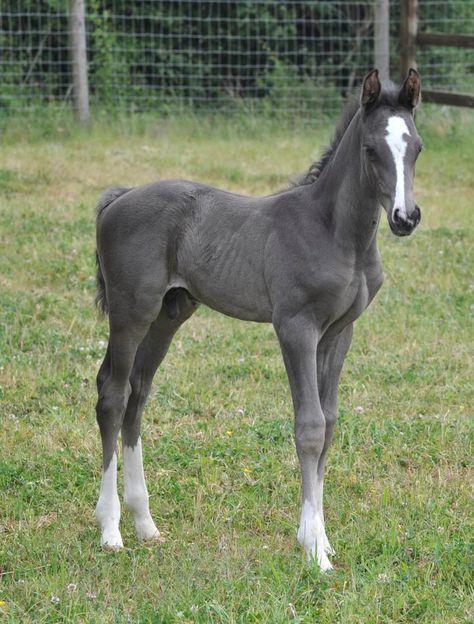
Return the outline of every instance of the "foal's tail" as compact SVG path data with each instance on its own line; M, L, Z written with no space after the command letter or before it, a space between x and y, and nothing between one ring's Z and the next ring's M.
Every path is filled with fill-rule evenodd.
M99 257L96 250L96 264L97 268L96 279L97 289L95 302L100 311L104 314L108 314L108 308L106 296L105 282L103 274L101 269ZM119 197L131 190L131 188L117 187L107 189L100 199L96 209L97 221L98 221L104 209L117 199Z
M106 297L105 282L101 268L97 251L96 252L96 265L97 269L96 276L96 292L95 303L99 310L103 314L108 314L108 307Z

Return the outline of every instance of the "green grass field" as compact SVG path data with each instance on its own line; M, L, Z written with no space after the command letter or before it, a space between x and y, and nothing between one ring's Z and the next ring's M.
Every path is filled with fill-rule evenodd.
M474 621L472 537L472 345L474 140L474 118L466 113L437 111L422 112L419 126L426 146L417 167L417 198L423 210L423 221L413 238L398 239L391 235L384 217L379 238L386 276L384 287L366 314L358 322L340 386L340 417L329 459L325 496L327 532L336 552L334 573L323 575L307 565L295 538L299 514L299 473L293 441L291 399L272 326L238 322L203 308L182 328L158 374L144 420L145 465L154 519L167 540L161 545L144 545L135 539L130 515L123 511L122 533L127 547L120 553L101 552L93 513L100 482L100 444L95 419L95 376L104 353L108 327L94 309L94 206L102 190L109 185L136 185L166 177L188 177L249 194L264 194L284 187L291 176L306 169L332 131L249 120L237 126L226 120L99 120L91 130L78 130L64 121L31 127L18 121L5 126L0 159L1 315L0 518L0 620L11 624L35 622L101 623L362 623L420 622L432 624L460 624Z

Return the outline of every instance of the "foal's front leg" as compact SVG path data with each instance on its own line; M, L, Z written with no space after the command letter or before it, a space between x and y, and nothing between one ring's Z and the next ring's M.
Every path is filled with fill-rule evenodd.
M324 526L319 507L320 499L318 477L318 464L324 448L326 424L320 402L317 381L316 353L318 334L316 327L306 317L294 316L290 318L284 318L274 323L279 340L290 384L295 414L295 434L296 448L301 468L302 484L302 506L300 524L297 537L299 542L304 546L308 560L316 558L322 571L331 570L332 566L327 556Z
M351 323L335 336L322 338L317 347L317 359L318 387L321 406L324 414L326 425L324 446L318 463L317 478L317 485L318 507L324 529L325 549L327 554L335 554L326 536L323 506L324 477L327 453L331 444L333 431L337 418L337 399L339 380L345 357L350 346L352 338L353 327Z

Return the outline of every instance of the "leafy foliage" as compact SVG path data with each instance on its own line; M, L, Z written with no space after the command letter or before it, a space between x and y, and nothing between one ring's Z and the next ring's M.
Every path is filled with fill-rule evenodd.
M372 62L372 2L325 2L259 0L255 3L245 0L132 2L128 0L91 0L87 4L87 22L91 93L98 102L113 107L122 106L136 110L150 108L150 103L186 107L219 106L271 98L272 106L293 107L323 85L322 93L328 98L345 94ZM24 93L35 103L38 99L65 98L70 92L70 61L68 56L66 3L52 0L27 1L20 14L13 0L5 0L6 17L2 18L3 40L6 44L9 72L4 78L10 92L2 97L3 106L15 107ZM26 47L18 33L28 33L29 42Z
M341 98L349 92L373 63L373 0L347 1L200 0L89 0L86 4L86 20L90 90L93 101L103 108L135 111L152 110L227 109L249 108L268 111L300 112L308 116L318 111L338 109ZM64 0L3 0L0 18L0 43L2 47L0 109L13 111L47 102L67 100L71 94L71 67L68 31L68 2ZM425 84L434 83L444 88L455 87L468 91L472 89L472 79L466 84L468 77L474 75L474 54L465 50L430 47L418 51ZM473 4L462 0L420 3L419 29L458 32L471 28L474 18ZM391 2L392 74L397 75L399 2Z

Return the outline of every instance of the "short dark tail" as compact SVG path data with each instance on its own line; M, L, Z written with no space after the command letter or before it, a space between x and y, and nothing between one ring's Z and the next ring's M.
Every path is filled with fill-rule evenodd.
M108 308L106 296L105 280L101 269L99 256L96 250L96 264L97 268L96 279L97 289L95 301L96 305L103 314L108 314ZM104 209L119 197L131 190L130 188L116 187L107 189L100 199L96 210L97 220L99 219Z
M96 250L96 264L97 268L96 277L96 292L95 303L97 307L102 314L108 314L108 307L106 297L105 282L101 268L99 258Z

